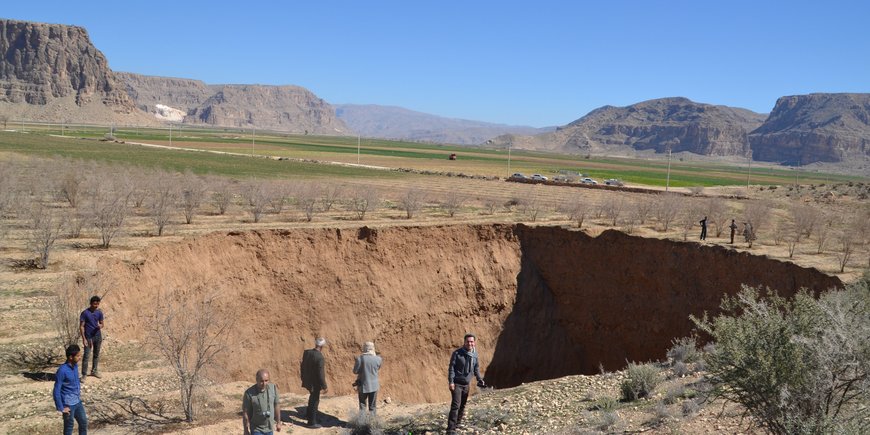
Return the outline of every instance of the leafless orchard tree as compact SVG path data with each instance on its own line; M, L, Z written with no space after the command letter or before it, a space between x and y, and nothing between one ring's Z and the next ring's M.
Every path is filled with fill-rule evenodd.
M187 422L194 421L198 412L197 393L203 384L205 371L216 362L219 354L223 350L227 332L232 328L232 317L217 312L217 296L204 296L195 301L187 302L172 297L158 298L158 304L152 315L150 336L158 352L174 370L176 377L176 385L180 394L182 408Z
M345 185L334 183L326 183L322 190L322 195L321 199L322 209L325 212L329 212L335 204L342 196L345 190Z
M89 298L93 295L100 295L102 292L97 280L93 277L87 277L80 275L72 275L64 278L56 288L49 302L48 311L50 320L61 346L64 347L81 342L79 317L82 311L88 304Z
M90 217L89 212L86 208L82 207L72 208L67 210L65 220L66 220L67 236L72 239L80 238L83 227L88 223Z
M688 201L677 218L684 242L688 240L688 235L699 222L702 219L704 211L704 207L695 200L685 200Z
M206 187L200 177L187 170L181 178L181 189L180 202L186 224L191 224L196 213L200 207L206 192Z
M211 199L213 204L218 211L218 215L225 215L231 205L234 194L234 191L232 182L222 177L213 177L211 182L212 188L212 192Z
M837 255L838 263L840 267L839 272L843 273L845 268L854 252L855 244L855 240L854 235L850 228L846 227L839 231L836 238L837 242Z
M491 215L495 214L496 209L498 208L499 202L496 198L486 198L483 202L483 206L486 214Z
M3 128L4 130L8 128L9 116L5 114L0 114L0 122L4 123L3 124Z
M576 223L578 229L581 228L589 212L589 206L584 197L578 195L574 196L568 197L562 205L560 211L565 212L569 220Z
M118 235L122 228L129 211L128 202L129 197L127 192L122 191L111 178L106 177L103 182L97 184L100 186L95 191L91 200L91 208L93 223L100 235L102 248L108 248L114 237Z
M278 181L274 181L270 182L265 182L263 187L266 201L272 214L280 215L288 201L288 197L290 196L290 187L286 183Z
M63 174L60 183L58 190L62 198L68 202L70 206L74 208L78 206L81 191L85 182L85 177L79 168L72 168L72 169ZM69 164L75 165L73 161L68 161Z
M789 254L789 258L792 259L794 255L795 251L801 240L802 233L801 229L798 225L794 224L788 224L784 229L784 234L783 239L786 245Z
M349 203L349 207L357 220L362 220L365 218L366 214L372 212L378 208L380 204L380 194L377 189L370 187L358 187L354 192Z
M652 199L648 195L640 198L632 205L632 213L639 225L644 225L649 220L653 213L655 205Z
M319 185L312 182L308 182L300 185L297 190L296 195L296 204L299 209L305 216L307 221L311 222L314 216L318 211L318 201L321 194L321 190Z
M620 217L623 213L625 208L625 201L620 195L608 195L602 203L602 210L604 217L610 221L611 226L616 226Z
M757 238L757 236L763 227L765 227L769 220L771 213L771 207L770 203L766 201L757 200L746 203L744 211L744 220L750 223L754 238Z
M713 225L715 232L715 237L721 237L722 233L729 223L729 212L727 204L724 199L716 197L711 197L705 201L704 205L705 207L705 214Z
M793 204L789 210L793 221L799 236L811 237L822 216L822 212L815 207L802 204Z
M130 204L137 210L142 209L150 195L150 173L140 168L131 167L126 169L124 173L124 181L126 185L126 189L130 194Z
M454 190L450 190L445 196L445 198L442 204L442 207L448 215L450 217L454 217L456 213L463 205L467 199L465 196Z
M426 195L424 191L416 187L412 187L404 192L399 201L399 205L401 210L405 211L407 219L412 219L417 212L421 209L425 201Z
M815 245L817 254L822 254L829 239L836 221L832 216L823 213L820 218L819 222L816 226L815 232L816 236L816 241Z
M661 231L668 232L670 225L679 214L683 207L684 198L676 194L666 193L665 194L661 194L654 210L656 219L661 227Z
M530 188L525 191L523 196L519 201L519 207L522 214L527 217L533 222L535 222L538 216L544 207L543 201L540 198L538 189Z
M65 226L65 215L59 211L50 208L42 204L37 202L31 208L29 212L29 233L27 243L28 247L37 255L37 267L41 269L46 269L49 262L49 257L56 241L60 236Z
M151 179L149 189L151 193L150 214L157 230L157 237L162 236L166 227L170 221L171 210L172 212L178 199L178 186L171 174L161 171L154 174Z
M251 179L247 182L244 189L244 197L248 207L248 209L252 216L254 224L259 222L266 207L269 203L269 194L263 181Z

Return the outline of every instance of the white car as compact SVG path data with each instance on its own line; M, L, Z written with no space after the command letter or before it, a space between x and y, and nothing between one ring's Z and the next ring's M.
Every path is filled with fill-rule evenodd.
M547 177L540 174L533 174L531 177L532 180L537 181L548 181L548 179Z
M510 176L511 179L527 179L528 177L521 173L515 173Z
M594 179L590 178L586 177L588 178L584 178L579 181L583 184L597 185L598 183Z

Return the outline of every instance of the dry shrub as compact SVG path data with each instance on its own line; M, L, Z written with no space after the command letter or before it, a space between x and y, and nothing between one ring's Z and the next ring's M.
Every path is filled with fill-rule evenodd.
M630 362L626 371L626 378L620 386L623 399L627 401L632 401L643 398L649 397L661 380L659 373L660 370L653 364L638 364Z

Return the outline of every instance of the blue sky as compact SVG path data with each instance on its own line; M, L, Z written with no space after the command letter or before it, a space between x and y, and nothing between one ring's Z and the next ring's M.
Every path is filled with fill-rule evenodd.
M153 75L201 79L207 83L298 84L331 103L394 105L443 116L511 124L542 126L565 124L604 104L622 106L653 98L683 96L699 102L736 106L767 113L779 96L820 92L870 92L870 2L852 1L608 1L594 2L572 1L292 1L201 2L193 1L90 1L78 2L44 0L5 2L0 15L4 18L85 26L97 48L107 56L111 69Z

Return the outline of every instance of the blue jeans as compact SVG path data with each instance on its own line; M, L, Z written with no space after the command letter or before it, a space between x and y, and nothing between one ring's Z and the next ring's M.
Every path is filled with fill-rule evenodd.
M87 376L88 366L90 356L93 354L93 363L91 373L98 373L98 365L102 341L101 332L98 332L92 339L92 346L86 347L85 346L83 358L81 361L82 377Z
M86 435L88 424L87 418L83 404L79 403L68 407L70 410L69 414L63 414L64 428L64 435L72 435L73 431L74 421L78 423L78 435Z
M252 435L273 435L273 433L272 431L266 432L254 431L253 430Z

